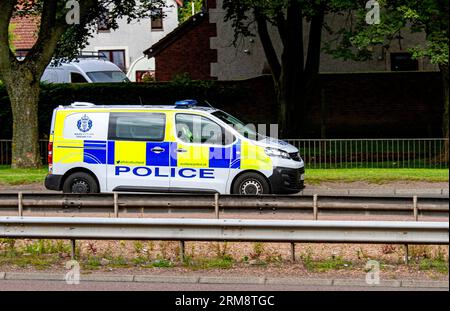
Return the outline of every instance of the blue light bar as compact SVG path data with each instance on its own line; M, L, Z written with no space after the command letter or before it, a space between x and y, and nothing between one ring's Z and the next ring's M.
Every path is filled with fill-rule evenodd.
M179 101L175 103L176 108L190 108L195 106L199 103L195 100L191 100L193 99L189 100L185 100Z

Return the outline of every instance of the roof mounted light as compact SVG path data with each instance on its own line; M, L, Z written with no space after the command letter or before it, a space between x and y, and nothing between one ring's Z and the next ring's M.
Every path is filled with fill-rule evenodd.
M95 104L86 102L75 102L70 105L70 106L76 108L82 108L95 107Z
M175 104L175 106L176 108L185 109L191 108L197 105L199 103L195 100L189 99L191 100L187 100L177 101Z

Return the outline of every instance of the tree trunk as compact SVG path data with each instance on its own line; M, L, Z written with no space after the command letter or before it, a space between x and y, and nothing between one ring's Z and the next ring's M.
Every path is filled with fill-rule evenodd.
M448 140L444 143L444 150L443 159L445 163L449 163L449 143L448 138L449 140L449 70L448 65L439 65L443 81L443 90L444 110L442 127L443 133L443 137Z
M29 71L21 70L15 70L9 73L9 77L4 81L7 87L12 109L13 119L12 168L37 168L42 166L42 163L39 150L38 111L38 105L40 89L40 84Z

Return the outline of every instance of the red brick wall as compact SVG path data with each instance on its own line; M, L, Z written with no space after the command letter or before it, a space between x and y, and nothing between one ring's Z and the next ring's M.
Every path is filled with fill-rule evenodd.
M407 72L395 73L387 72L385 73L331 74L320 75L320 80L323 90L323 96L319 94L312 94L307 97L311 105L306 123L302 132L297 134L296 138L321 138L321 96L325 102L326 112L324 116L326 131L326 138L415 138L442 137L441 127L443 114L442 80L438 72ZM271 75L237 82L227 81L219 81L220 84L237 84L244 89L244 93L232 102L220 98L209 101L214 105L250 123L263 124L277 123L277 111L276 100Z
M37 39L37 30L39 22L39 18L14 18L11 22L14 26L13 32L14 36L13 44L16 49L31 49L35 43Z
M217 50L210 50L210 37L217 37L216 24L209 24L209 18L205 17L200 23L183 34L172 44L155 57L156 65L156 81L170 81L176 75L185 73L189 73L192 79L199 80L211 80L216 79L211 77L211 63L217 62Z

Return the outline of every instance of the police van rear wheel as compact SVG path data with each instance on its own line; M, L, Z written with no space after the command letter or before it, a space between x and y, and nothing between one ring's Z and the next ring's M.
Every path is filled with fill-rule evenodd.
M83 172L79 172L71 175L67 177L63 185L63 193L76 193L80 194L95 193L99 192L98 186L96 180L89 174Z
M235 182L233 188L233 193L243 195L256 195L269 194L270 190L268 182L264 178L258 174L254 173L248 173L238 177Z

